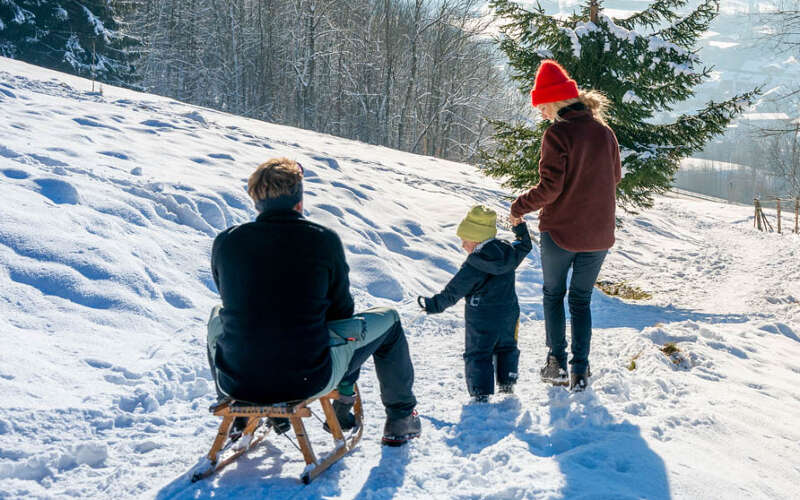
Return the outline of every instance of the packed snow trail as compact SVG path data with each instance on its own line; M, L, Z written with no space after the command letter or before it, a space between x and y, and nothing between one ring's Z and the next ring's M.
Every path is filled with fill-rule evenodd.
M440 290L464 259L454 228L469 206L483 202L506 214L510 195L471 167L237 117L107 86L102 96L87 94L91 82L0 58L0 199L0 322L3 345L0 356L0 498L645 498L792 498L800 495L796 416L800 413L800 344L798 236L756 233L749 208L670 197L659 198L655 208L625 219L600 278L632 283L653 294L649 301L625 301L595 292L591 389L578 396L538 383L538 368L544 357L540 265L536 247L519 271L517 284L522 307L521 380L515 396L495 396L489 405L469 405L463 378L463 315L460 305L438 316L421 316L412 298ZM205 358L205 320L218 299L209 270L209 249L216 232L255 216L243 186L255 165L272 156L293 157L306 167L307 216L336 230L344 240L358 309L387 304L400 310L410 342L424 434L409 446L397 449L378 445L384 419L371 362L359 381L365 398L366 431L359 447L308 487L298 481L303 459L285 438L270 439L215 478L192 485L187 474L209 449L218 421L206 412L213 393ZM671 340L681 349L674 363L658 349ZM328 446L328 435L311 425L315 448Z

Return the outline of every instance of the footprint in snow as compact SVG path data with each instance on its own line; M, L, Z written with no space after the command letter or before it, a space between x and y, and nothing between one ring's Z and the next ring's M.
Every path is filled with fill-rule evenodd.
M48 179L37 179L33 181L40 187L39 193L57 204L78 204L80 200L77 190L73 185L65 181L58 179L46 178Z
M234 157L228 154L222 153L212 153L208 155L211 158L218 159L222 159L226 160L235 161Z
M350 192L357 197L363 200L369 201L371 198L365 194L361 191L349 185L336 181L332 181L330 184L336 187L344 189Z
M172 291L163 291L164 298L169 304L178 309L188 309L194 307L194 306L190 299L176 292Z
M129 156L124 153L113 151L99 151L98 153L102 155L111 157L123 160L129 160L130 158Z
M21 170L10 168L12 169L5 169L1 171L6 177L14 179L27 179L30 175L26 172Z
M319 156L316 156L311 159L322 162L327 163L330 168L337 171L341 171L341 168L336 160L332 158Z
M22 155L2 145L0 145L0 156L2 157L9 158L11 159L20 157Z
M42 155L34 154L33 153L29 155L40 163L46 166L53 167L65 167L70 165L59 160Z
M73 118L72 120L80 125L99 128L105 128L110 129L115 131L119 131L119 129L102 123L94 119L87 117L81 118Z
M148 127L159 128L177 128L173 124L155 119L151 119L140 122L140 124Z

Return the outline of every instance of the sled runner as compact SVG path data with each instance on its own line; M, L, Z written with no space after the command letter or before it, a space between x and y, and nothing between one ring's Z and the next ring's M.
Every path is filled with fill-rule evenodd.
M211 407L210 411L216 416L223 417L215 439L203 465L191 477L192 482L207 478L233 462L264 439L270 429L270 425L261 426L262 418L284 418L289 420L297 440L297 446L301 452L307 465L300 478L304 484L308 484L332 465L353 449L360 440L363 432L363 409L359 391L356 386L353 410L356 422L354 429L345 437L333 408L332 401L339 398L339 392L335 390L321 397L297 402L262 406L239 402L227 399ZM319 458L315 455L302 419L316 416L308 405L318 400L319 401L334 442L332 450ZM230 432L235 417L247 417L248 421L242 434L238 439L231 439Z

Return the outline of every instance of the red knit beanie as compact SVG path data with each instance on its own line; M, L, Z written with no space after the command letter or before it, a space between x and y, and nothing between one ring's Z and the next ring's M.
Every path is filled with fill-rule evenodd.
M577 83L570 78L566 71L555 60L543 60L540 65L536 74L534 87L531 91L531 98L533 106L550 102L555 102L579 97Z

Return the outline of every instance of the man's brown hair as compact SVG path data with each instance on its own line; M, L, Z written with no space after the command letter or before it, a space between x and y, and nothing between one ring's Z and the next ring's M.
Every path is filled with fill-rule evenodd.
M260 165L250 177L248 181L248 193L254 202L269 199L274 199L284 195L293 195L297 193L298 185L302 182L303 176L302 170L296 162L287 158L273 158Z

